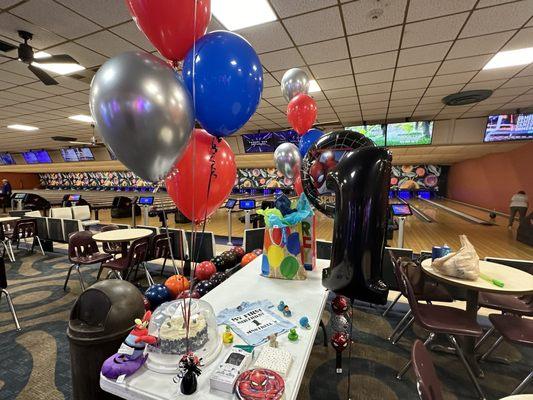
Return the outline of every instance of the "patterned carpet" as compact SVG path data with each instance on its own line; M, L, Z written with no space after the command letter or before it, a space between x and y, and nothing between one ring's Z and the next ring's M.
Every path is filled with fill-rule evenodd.
M16 332L4 298L0 304L0 400L50 400L71 398L70 359L66 331L70 308L81 290L76 279L72 279L69 292L63 292L62 287L69 265L65 255L47 253L46 257L39 254L29 255L24 250L17 252L17 263L6 263L9 287L23 330ZM415 382L411 371L401 383L394 378L396 372L408 359L414 336L425 337L425 333L418 329L411 331L394 347L386 339L395 323L400 319L402 313L391 313L386 319L380 316L381 308L374 309L359 305L354 311L354 343L352 348L351 369L351 400L404 400L417 399ZM319 330L297 400L334 400L347 399L348 375L348 350L343 353L344 374L340 375L335 374L335 352L331 346L322 347L322 331ZM512 366L484 362L485 379L480 382L489 399L499 399L509 393L530 371L533 352L503 344L496 353L512 359ZM437 367L437 373L444 385L446 400L472 399L476 398L461 363L453 356L431 353ZM84 274L86 282L93 282L96 270L86 268ZM327 321L330 315L328 305L323 319Z

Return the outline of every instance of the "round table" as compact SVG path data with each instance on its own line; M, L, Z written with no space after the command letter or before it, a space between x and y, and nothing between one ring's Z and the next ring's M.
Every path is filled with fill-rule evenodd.
M149 229L134 228L132 229L119 229L103 232L98 233L93 235L93 239L98 242L107 242L111 243L124 242L130 242L142 238L149 236L154 232Z
M16 221L22 219L19 217L13 217L9 216L11 217L0 217L0 223L3 223Z
M428 275L437 280L447 284L463 288L467 290L466 303L466 311L473 321L477 321L478 303L478 292L489 292L501 294L516 295L521 295L533 293L533 275L521 270L504 265L486 261L479 260L480 272L488 276L493 279L498 279L504 283L504 287L499 287L481 278L474 280L461 279L444 275L432 268L432 259L426 259L421 263L423 271ZM463 350L474 372L479 376L484 376L477 362L474 352L476 338L472 337L463 337Z

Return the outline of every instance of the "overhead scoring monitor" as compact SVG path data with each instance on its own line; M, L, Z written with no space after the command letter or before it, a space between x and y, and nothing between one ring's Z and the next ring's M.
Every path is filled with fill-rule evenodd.
M409 205L407 204L393 204L389 207L391 207L392 213L393 215L399 217L403 217L412 215L412 211Z
M13 197L13 199L18 200L24 200L27 194L25 193L15 193Z
M254 210L256 207L256 203L254 199L241 199L243 200L239 200L239 208L242 210Z

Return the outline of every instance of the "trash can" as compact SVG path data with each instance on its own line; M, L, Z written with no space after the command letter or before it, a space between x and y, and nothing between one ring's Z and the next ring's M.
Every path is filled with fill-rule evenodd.
M135 286L128 282L120 280L105 280L95 284L83 292L78 298L71 311L67 334L70 345L72 381L73 400L117 399L118 398L100 389L100 372L103 362L110 356L117 352L121 344L134 326L134 320L142 317L145 311L142 294Z

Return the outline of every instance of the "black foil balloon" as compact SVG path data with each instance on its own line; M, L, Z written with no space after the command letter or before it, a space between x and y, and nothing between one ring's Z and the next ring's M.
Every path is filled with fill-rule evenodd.
M358 148L375 146L373 141L365 136L357 132L349 130L341 130L326 133L310 147L302 162L301 177L303 189L311 204L328 217L333 218L335 214L335 206L334 193L327 187L326 180L328 173L331 172L347 153Z
M323 270L323 285L338 294L344 295L350 298L377 304L386 304L388 289L382 280L382 258L384 249L388 206L388 193L390 181L392 155L385 147L365 146L345 154L334 169L327 175L327 187L335 192L335 206L333 240L330 267Z

